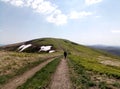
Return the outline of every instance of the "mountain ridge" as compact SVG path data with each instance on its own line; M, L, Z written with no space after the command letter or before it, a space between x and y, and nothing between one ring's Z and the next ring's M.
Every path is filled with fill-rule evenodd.
M109 53L106 53L106 52L102 50L102 51L91 47L79 44L65 39L55 38L37 38L39 39L35 39L23 42L13 44L7 45L0 47L0 50L12 51L19 52L35 53L45 53L48 52L46 53L53 52L59 52L68 51L68 53L78 53L76 52L80 53L83 52L87 54L87 53L96 54L96 53L106 55L113 56L115 56ZM45 49L48 47L51 47L47 50ZM40 52L39 52L41 49L43 50ZM42 51L45 50L47 51ZM19 49L20 47L20 51Z
M100 45L93 45L88 47L94 48L100 50L105 51L111 54L115 55L120 56L120 46L112 46Z

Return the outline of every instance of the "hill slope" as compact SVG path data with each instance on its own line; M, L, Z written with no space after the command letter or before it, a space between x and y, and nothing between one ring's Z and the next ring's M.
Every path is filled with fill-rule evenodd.
M71 42L67 40L52 38L40 38L42 39L37 39L24 42L20 43L13 44L0 47L1 50L16 51L20 51L20 49L24 48L25 49L21 51L23 52L39 52L42 47L43 51L49 52L48 51L50 50L54 50L58 51L65 50L69 50L67 49L72 50L72 48L73 50L72 45L78 45L78 44ZM50 46L52 47L49 47ZM48 47L48 50L47 49ZM52 49L49 49L50 48Z
M72 42L68 40L63 39L51 38L42 38L40 39L36 39L24 42L13 44L8 45L0 47L0 50L12 51L23 52L33 53L36 52L34 53L50 52L60 52L67 51L69 53L77 55L78 54L82 54L82 56L85 55L85 57L90 56L94 56L92 55L96 56L97 54L97 56L101 55L105 56L114 57L116 58L118 56L114 56L110 54L103 51L101 51L96 49L90 48L92 47L85 46Z
M25 42L15 44L4 46L3 45L0 49L3 50L15 51L22 52L29 52L33 54L34 52L37 53L41 53L45 52L47 53L54 52L63 53L64 50L67 51L68 55L68 62L71 75L70 75L72 80L71 80L73 84L76 89L80 87L82 88L80 89L119 89L120 87L120 57L109 54L102 51L97 50L90 48L86 46L80 45L76 43L72 42L68 40L52 38L43 38L41 39L37 39ZM114 88L114 87L118 87L119 88ZM90 88L91 87L93 88Z
M95 56L96 54L99 55L106 55L114 57L113 56L113 55L108 54L103 51L100 51L87 46L85 46L72 42L68 40L63 39L51 38L42 38L40 39L36 39L24 42L13 44L7 45L0 47L0 50L12 51L23 52L27 52L32 53L37 52L35 53L42 52L48 52L52 51L53 52L57 51L59 52L68 51L69 53L78 54L83 54L84 52L84 55L90 55L88 56L93 55Z

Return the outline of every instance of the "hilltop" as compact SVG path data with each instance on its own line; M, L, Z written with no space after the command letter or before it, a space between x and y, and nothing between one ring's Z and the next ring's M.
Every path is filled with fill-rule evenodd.
M88 56L94 55L95 57L95 54L102 55L106 55L112 57L118 57L116 56L115 56L104 51L98 50L87 46L81 45L77 43L64 39L52 38L39 38L41 39L36 39L32 40L19 43L7 45L0 47L0 50L12 51L19 52L35 53L40 53L59 52L67 51L69 53L77 54L81 54L90 55Z
M85 46L69 41L70 40L51 38L43 38L39 39L36 39L20 43L3 46L0 49L5 51L0 51L3 55L1 55L1 59L2 63L6 64L6 66L1 66L4 70L2 71L1 69L1 73L6 74L6 71L9 72L8 70L11 70L11 73L14 72L19 69L21 70L23 68L24 70L23 72L27 71L22 66L26 66L29 70L29 66L27 65L32 65L32 67L35 59L37 64L33 66L39 65L39 62L37 62L40 56L42 57L40 58L50 59L52 55L52 57L56 58L56 55L58 58L53 62L49 63L49 65L46 64L45 70L44 67L42 71L42 69L29 80L29 78L26 83L22 85L20 89L27 89L31 87L35 87L33 89L40 86L43 88L45 87L43 86L49 85L50 81L52 75L50 74L55 72L57 65L58 67L58 70L57 68L58 73L55 73L55 77L53 77L54 81L52 79L53 83L52 83L53 85L55 80L56 81L57 76L59 75L63 75L61 71L66 68L69 68L69 71L65 72L65 69L63 73L69 73L69 74L65 74L64 77L64 79L66 75L70 75L68 76L71 78L66 80L71 81L72 85L75 89L119 89L120 87L120 57L118 56L112 55L103 51L98 50ZM62 59L60 55L63 55L63 51L67 51L68 55L66 63ZM4 83L3 80L7 82L7 78L2 75L0 75L0 82ZM60 64L63 64L59 66L58 63L59 65L60 58L62 60ZM39 83L37 82L42 82L43 85L39 85ZM42 80L38 80L39 78L37 77L40 77ZM63 77L61 76L61 81L63 81L62 79ZM42 79L41 77L43 77L46 79ZM7 63L6 62L10 61L11 62ZM47 83L44 81L48 81ZM23 88L26 87L27 85L27 88ZM13 64L9 64L9 63L11 63ZM44 85L45 82L46 85ZM17 59L22 59L20 60ZM67 65L68 63L68 67ZM17 65L17 69L16 67ZM54 69L53 67L54 65Z
M49 52L47 51L51 49L52 50L60 51L67 50L73 50L74 49L73 45L79 45L76 43L72 42L68 40L61 39L51 38L42 38L40 39L36 39L24 42L13 44L8 45L4 46L3 45L0 49L3 50L12 51L16 51L20 52L18 51L22 52L32 52L30 53L35 52L39 52L41 48L42 47L43 51ZM22 51L19 49L22 49L23 47L23 50ZM47 47L44 47L42 46L46 46Z

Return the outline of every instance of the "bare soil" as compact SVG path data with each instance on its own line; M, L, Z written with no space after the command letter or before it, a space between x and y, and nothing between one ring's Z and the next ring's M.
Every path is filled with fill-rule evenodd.
M38 71L46 65L53 60L55 59L53 58L51 59L49 59L46 61L33 68L26 72L22 75L18 76L10 81L6 84L0 87L0 89L15 89L19 86L26 82L26 80L30 78Z
M69 71L67 63L67 60L66 59L62 59L56 70L56 71L52 78L51 83L49 87L51 89L71 89L71 84L69 76Z
M98 60L101 64L113 66L120 67L120 61L118 59L114 59L109 57L100 56L97 58Z

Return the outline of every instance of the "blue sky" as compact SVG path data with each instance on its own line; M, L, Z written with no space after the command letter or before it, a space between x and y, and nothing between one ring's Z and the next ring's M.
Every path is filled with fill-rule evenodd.
M38 38L49 37L61 38L70 40L76 42L80 44L91 45L98 44L109 45L120 46L120 0L0 0L0 44L8 44L20 42Z

